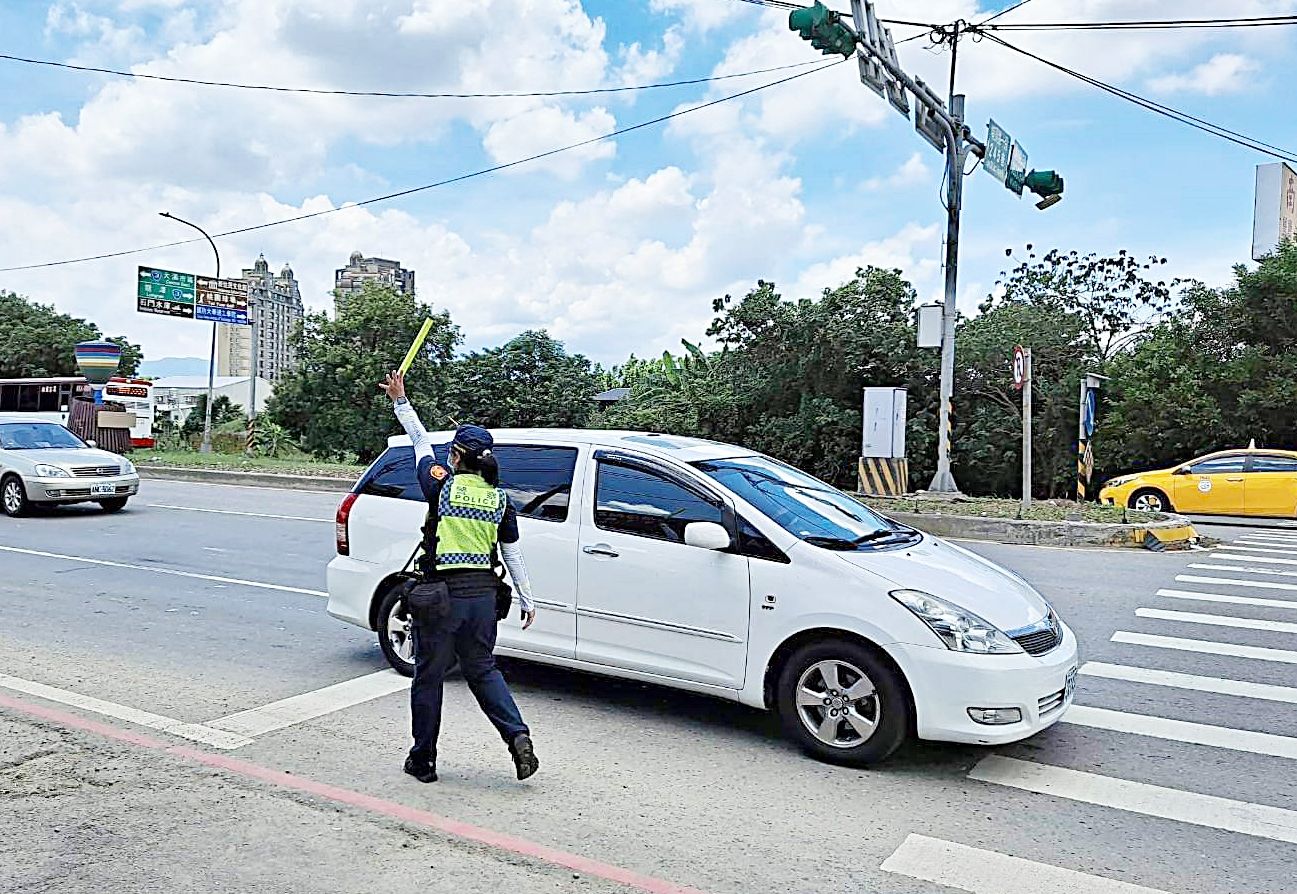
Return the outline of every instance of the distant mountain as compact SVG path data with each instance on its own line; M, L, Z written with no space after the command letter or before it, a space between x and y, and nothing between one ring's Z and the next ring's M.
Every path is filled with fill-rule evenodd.
M208 371L208 360L204 358L165 358L158 360L141 362L139 369L139 375L150 378L155 378L175 376L193 376L206 375Z

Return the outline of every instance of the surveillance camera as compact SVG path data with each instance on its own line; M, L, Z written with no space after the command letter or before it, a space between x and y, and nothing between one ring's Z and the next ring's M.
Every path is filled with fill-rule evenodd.
M1045 210L1062 201L1062 194L1055 194L1046 197L1039 202L1036 206L1039 210Z

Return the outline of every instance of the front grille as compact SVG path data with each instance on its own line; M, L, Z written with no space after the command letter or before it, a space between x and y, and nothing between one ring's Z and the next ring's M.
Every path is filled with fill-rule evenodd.
M1019 644L1025 652L1034 656L1045 654L1059 645L1062 640L1062 633L1060 624L1052 613L1041 622L1028 628L1010 632L1009 636Z
M1038 715L1042 717L1060 708L1064 704L1066 689L1061 690L1041 698L1038 701Z
M73 475L79 478L115 477L121 474L121 467L114 465L109 466L81 467L76 467L72 469Z

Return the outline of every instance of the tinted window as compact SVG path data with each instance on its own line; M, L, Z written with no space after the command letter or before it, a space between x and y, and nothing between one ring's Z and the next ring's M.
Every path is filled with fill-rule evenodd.
M500 445L493 450L500 468L500 483L518 513L527 517L560 522L567 520L577 452L576 448Z
M424 496L417 482L413 447L398 447L389 449L377 462L361 490L365 494L422 501Z
M679 543L684 543L684 529L689 523L702 521L722 523L722 514L720 508L708 502L698 494L656 474L616 464L600 462L596 490L595 525L601 529Z
M1245 458L1241 456L1231 456L1208 460L1194 464L1190 469L1191 474L1202 475L1232 473L1239 473L1243 471Z
M1252 472L1283 472L1292 473L1297 472L1297 458L1277 456L1268 456L1260 455L1253 458Z
M0 449L13 450L61 448L84 448L86 444L64 427L53 423L36 421L28 423L11 423L0 425Z

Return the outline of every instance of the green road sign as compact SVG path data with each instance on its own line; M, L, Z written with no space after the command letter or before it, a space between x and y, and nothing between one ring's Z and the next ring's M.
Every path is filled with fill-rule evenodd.
M138 270L137 305L138 312L177 317L193 318L195 314L195 277L189 274L140 266Z
M1010 163L1012 148L1011 136L992 119L988 123L988 133L983 164L983 169L1002 184L1006 183Z
M1027 174L1027 163L1028 157L1026 152L1015 140L1011 148L1009 164L1004 186L1020 196L1022 195L1025 179Z

